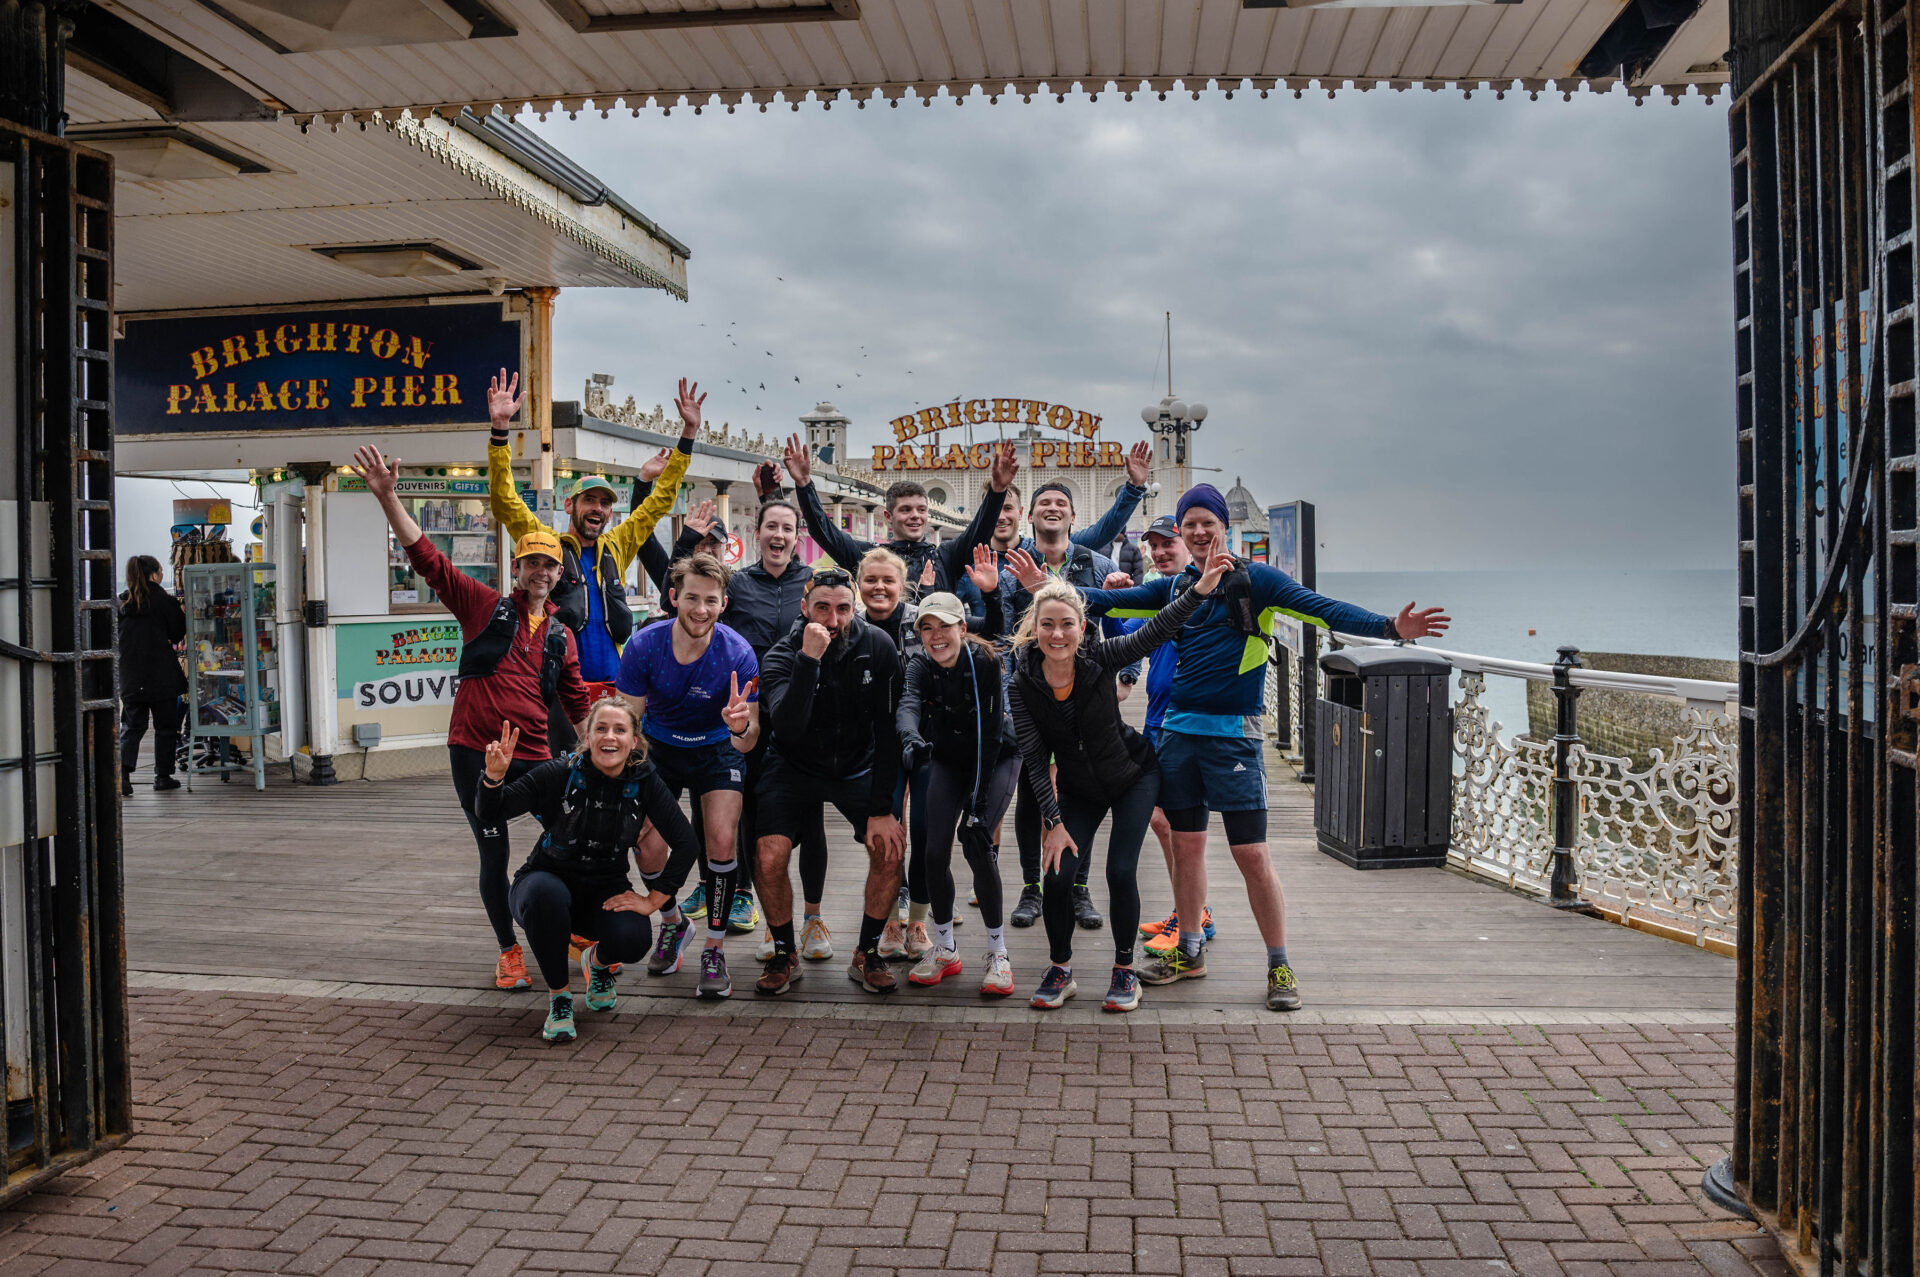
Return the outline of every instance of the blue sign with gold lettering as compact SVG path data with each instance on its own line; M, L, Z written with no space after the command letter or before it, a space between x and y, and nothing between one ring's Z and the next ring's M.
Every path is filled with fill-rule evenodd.
M520 369L521 322L499 299L434 305L332 307L128 320L115 348L116 433L125 436L439 425L484 422L488 379L504 367L511 373Z

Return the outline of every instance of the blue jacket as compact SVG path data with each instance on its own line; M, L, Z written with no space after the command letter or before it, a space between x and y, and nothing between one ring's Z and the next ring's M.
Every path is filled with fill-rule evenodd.
M1317 626L1368 637L1393 637L1390 618L1312 592L1272 566L1253 562L1246 567L1261 634L1246 636L1233 628L1221 599L1207 599L1180 633L1175 678L1163 727L1212 735L1230 735L1225 719L1258 716L1262 711L1264 671L1274 615L1284 614ZM1166 577L1123 590L1083 589L1090 616L1151 616L1172 599L1177 577ZM1199 565L1189 565L1182 574L1190 587L1200 577ZM1211 730L1199 720L1219 720Z

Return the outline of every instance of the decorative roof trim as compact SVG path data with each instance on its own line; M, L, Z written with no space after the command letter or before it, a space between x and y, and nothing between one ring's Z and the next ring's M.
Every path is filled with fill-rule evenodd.
M1297 98L1312 88L1334 98L1340 90L1366 92L1376 88L1458 91L1464 98L1483 91L1502 99L1510 93L1525 93L1532 100L1544 93L1558 93L1567 101L1579 90L1606 95L1624 83L1617 77L1566 77L1550 79L1463 79L1431 80L1288 76L1282 77L1148 77L1125 81L1064 77L1057 81L1041 78L985 82L879 83L770 90L692 90L544 97L512 101L485 99L419 104L403 109L408 115L456 115L464 108L480 114L498 107L511 116L529 110L544 120L550 113L565 112L571 119L588 110L607 118L614 110L627 110L637 117L643 109L657 109L667 116L674 108L691 108L697 115L708 107L724 106L730 114L742 106L756 106L763 112L780 103L797 112L803 103L818 103L824 111L843 100L862 110L872 101L897 107L902 99L917 99L926 107L941 97L959 106L978 96L995 105L1004 96L1019 95L1024 102L1047 94L1064 103L1069 95L1095 101L1102 93L1117 93L1127 99L1150 92L1162 100L1179 91L1197 100L1203 92L1219 92L1229 99L1238 91L1255 91L1264 99L1276 90L1289 91ZM1709 105L1730 86L1723 80L1623 86L1638 105L1656 93L1677 104L1691 91ZM349 121L365 123L382 116L378 110L312 114L304 122L338 126Z
M405 113L393 119L378 111L354 114L352 118L364 129L370 123L378 123L402 139L489 190L493 194L569 238L650 287L657 288L682 301L688 300L687 288L587 226L566 215L498 169L483 164ZM299 122L303 131L316 121L330 124L335 131L350 117L325 120L315 117Z

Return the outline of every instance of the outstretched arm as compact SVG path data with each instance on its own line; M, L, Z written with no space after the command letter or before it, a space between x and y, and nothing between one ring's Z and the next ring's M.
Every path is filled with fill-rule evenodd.
M1111 507L1097 522L1071 535L1072 542L1099 550L1119 538L1146 491L1145 485L1151 460L1151 445L1143 440L1136 443L1130 453L1127 462L1127 482L1117 494Z
M1164 643L1176 639L1186 622L1204 601L1215 593L1224 574L1232 570L1234 562L1230 555L1220 554L1214 557L1199 580L1131 633L1102 641L1091 654L1108 668L1132 664L1149 655Z

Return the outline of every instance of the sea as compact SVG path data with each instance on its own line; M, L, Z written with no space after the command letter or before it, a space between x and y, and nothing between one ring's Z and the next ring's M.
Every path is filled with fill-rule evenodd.
M1322 572L1318 580L1318 592L1391 615L1412 600L1422 608L1443 604L1453 621L1447 635L1426 642L1453 651L1551 663L1562 645L1598 652L1668 655L1733 660L1738 656L1736 572L1732 570L1620 570L1399 572ZM1524 686L1517 680L1489 677L1486 698L1493 718L1505 725L1505 735L1525 727Z

